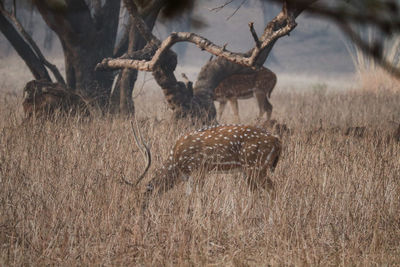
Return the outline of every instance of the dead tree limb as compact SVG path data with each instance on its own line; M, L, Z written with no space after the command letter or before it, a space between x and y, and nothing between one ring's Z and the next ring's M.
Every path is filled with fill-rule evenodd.
M219 46L207 39L194 33L184 32L173 33L162 42L151 33L137 13L137 8L132 0L124 0L136 28L148 41L147 45L140 51L136 51L132 57L108 58L104 59L96 66L96 70L107 70L127 68L151 72L162 89L171 108L174 112L175 118L189 117L198 119L205 124L215 120L216 114L213 99L213 90L223 79L233 74L253 72L263 65L276 41L281 37L289 34L296 26L295 18L304 10L304 6L288 5L284 2L282 10L272 21L267 24L262 34L252 49L245 53L238 53L227 50L225 46ZM176 54L170 48L177 42L190 42L197 45L200 49L205 50L218 57L208 62L201 70L192 93L183 82L178 82L173 72L177 64ZM317 0L308 0L310 4Z
M154 66L158 64L162 56L175 44L179 42L190 42L197 45L201 50L205 50L210 53L216 56L225 58L234 63L249 67L260 67L256 65L257 59L266 47L273 41L288 34L294 29L297 24L294 20L293 16L288 15L287 20L287 25L284 27L277 30L273 30L275 25L270 25L269 30L262 36L261 41L257 42L250 56L246 57L241 53L237 53L226 50L223 46L219 46L207 39L194 33L184 32L171 33L159 46L151 60L141 60L117 58L118 59L107 58L97 65L97 70L129 68L150 72L154 70ZM147 35L150 41L157 45L156 37L150 38L148 33ZM146 28L141 28L141 31L147 32ZM135 24L139 30L138 25L142 25L140 24Z
M361 35L354 30L354 25L367 26L372 26L377 29L379 29L383 36L390 37L395 33L400 33L400 18L399 14L400 6L396 1L384 1L380 2L372 8L368 8L367 3L352 1L343 2L338 1L339 4L332 6L326 5L326 3L318 3L310 6L308 0L284 0L290 5L306 6L309 13L331 20L338 25L342 31L362 52L375 60L383 69L387 71L395 77L400 79L400 69L396 63L388 61L385 57L383 52L383 48L381 40L377 42L371 43L371 40L364 40ZM272 0L276 2L284 2L281 0Z
M57 81L63 85L66 85L64 78L63 78L58 69L55 65L50 63L44 56L39 48L35 42L32 38L26 31L22 25L18 20L15 15L15 6L13 6L13 10L12 13L8 12L1 4L0 6L0 12L8 19L13 23L15 27L21 35L29 44L43 65L45 65L53 74Z

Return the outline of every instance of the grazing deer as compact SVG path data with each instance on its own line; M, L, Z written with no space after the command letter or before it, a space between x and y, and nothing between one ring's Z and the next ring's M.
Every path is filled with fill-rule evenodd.
M252 189L260 187L266 188L269 190L273 190L273 183L267 175L268 170L273 171L277 165L281 151L281 143L279 139L264 129L251 126L235 125L224 125L220 126L208 127L185 135L178 139L169 157L162 168L158 170L153 178L148 184L146 189L148 194L152 193L156 189L159 194L170 189L178 183L186 179L195 171L202 170L206 173L213 170L220 171L242 170L246 175L247 181ZM146 155L148 162L145 172L140 176L135 185L139 183L149 168L151 160L149 149L144 144L143 140L139 140L132 123L132 129L133 129L136 142L141 150ZM127 184L134 185L129 182L125 180Z
M256 97L259 109L259 118L261 118L266 111L267 113L267 119L271 119L272 110L272 106L269 100L271 93L275 86L277 81L276 75L270 70L266 68L263 68L255 73L245 74L235 74L228 77L219 83L219 84L214 90L214 100L220 102L219 111L219 118L220 120L228 100L230 102L234 113L235 119L238 123L240 121L238 103L237 99L247 99L254 96Z

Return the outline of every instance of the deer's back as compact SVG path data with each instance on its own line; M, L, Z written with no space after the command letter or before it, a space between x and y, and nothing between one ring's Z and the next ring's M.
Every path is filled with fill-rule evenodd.
M277 78L274 72L264 67L261 71L257 72L255 82L255 86L258 90L262 90L263 91L270 97L270 95L277 82Z
M239 98L249 98L253 96L253 89L255 85L256 72L251 74L235 74L228 77L218 84L214 91L214 99L217 100L223 98L230 98L234 97Z
M254 73L246 74L236 74L232 75L221 81L214 91L214 99L216 100L230 98L239 98L244 99L252 97L254 88L265 91L266 95L270 95L270 93L274 87L277 81L276 75L270 70L266 68L262 68L261 70Z
M177 168L182 172L188 174L197 169L204 167L207 171L215 169L218 170L231 170L241 168L257 168L272 164L268 161L280 154L281 146L279 139L263 129L251 126L227 125L207 128L186 135L182 137L177 141L170 158L171 168Z

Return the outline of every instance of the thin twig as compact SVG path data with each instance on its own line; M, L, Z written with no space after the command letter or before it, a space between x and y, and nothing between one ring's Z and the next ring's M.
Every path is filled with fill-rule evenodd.
M137 122L136 117L134 117L135 123L138 129L138 132L136 132L133 121L131 121L131 126L135 140L136 143L143 156L144 156L147 162L147 163L146 167L144 171L139 177L134 184L136 187L145 176L151 165L151 155L150 150L148 146L145 142L142 135ZM126 183L131 185L131 183L125 180Z
M245 2L247 2L247 0L243 0L241 3L230 16L229 16L225 19L228 20L236 14L238 10L242 7Z
M226 6L233 2L233 0L230 0L226 2L220 6L219 6L209 9L209 11L215 12L219 12L221 10Z

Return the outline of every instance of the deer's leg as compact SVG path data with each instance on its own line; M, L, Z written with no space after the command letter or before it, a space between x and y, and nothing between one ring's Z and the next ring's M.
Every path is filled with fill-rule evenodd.
M227 99L222 99L224 100L220 100L219 103L218 119L221 120L223 112L226 106L227 101L225 100Z
M259 109L259 119L262 118L262 117L265 112L265 102L266 96L264 92L260 90L256 89L254 91L254 95L256 98Z
M266 96L265 101L265 109L267 113L267 120L269 121L271 118L273 107L271 103L270 103L268 98Z
M271 103L270 103L268 98L264 91L256 89L254 92L255 97L256 97L259 108L259 118L263 118L262 117L266 111L267 112L267 116L268 122L271 118L272 110L273 108Z
M237 98L230 98L229 101L232 107L235 119L236 124L237 123L240 123L239 111L238 102Z

